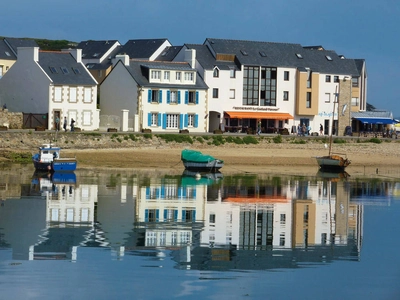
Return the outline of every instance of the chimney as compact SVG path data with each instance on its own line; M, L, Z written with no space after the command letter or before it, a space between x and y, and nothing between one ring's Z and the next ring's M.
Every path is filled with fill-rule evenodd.
M69 52L75 59L77 63L82 63L82 49L62 49L63 52Z
M190 65L193 69L195 68L196 54L196 50L194 49L185 49L185 56L184 61L189 63Z
M17 60L27 60L25 61L32 60L38 63L39 59L39 47L18 47L17 50L18 55Z
M129 55L123 54L119 54L121 55L116 55L114 59L112 59L112 62L114 66L118 63L118 62L120 59L125 66L129 66Z

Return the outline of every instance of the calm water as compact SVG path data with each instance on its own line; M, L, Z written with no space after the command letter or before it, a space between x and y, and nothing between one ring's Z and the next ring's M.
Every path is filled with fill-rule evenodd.
M189 299L293 299L400 299L400 217L400 180L398 176L380 176L376 178L354 179L343 174L318 174L309 177L265 174L207 175L197 178L191 174L171 175L141 172L120 173L116 172L99 173L79 171L74 174L56 174L52 177L41 174L34 174L32 168L11 166L0 169L0 299Z

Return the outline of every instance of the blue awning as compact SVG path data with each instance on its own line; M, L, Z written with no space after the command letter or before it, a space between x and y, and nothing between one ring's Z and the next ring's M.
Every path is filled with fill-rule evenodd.
M356 119L363 123L376 124L394 124L397 122L393 119L385 118L369 118L357 117L354 119Z

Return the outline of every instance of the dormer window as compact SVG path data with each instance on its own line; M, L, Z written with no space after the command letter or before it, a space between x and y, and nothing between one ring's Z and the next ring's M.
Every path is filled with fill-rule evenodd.
M215 67L213 71L213 77L218 78L219 76L219 69Z
M151 73L151 79L153 79L160 80L161 76L161 71L152 70Z
M194 78L194 73L192 72L185 72L184 77L185 75L185 81L188 81L193 82Z
M170 79L170 71L164 71L164 80L169 81Z

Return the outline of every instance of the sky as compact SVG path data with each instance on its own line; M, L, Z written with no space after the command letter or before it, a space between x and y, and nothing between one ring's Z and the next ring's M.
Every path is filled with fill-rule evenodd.
M75 0L65 1L43 0L13 0L2 6L0 17L0 36L23 38L62 39L77 42L88 40L118 40L122 45L131 39L167 38L172 45L180 46L186 43L202 45L206 38L215 38L275 42L296 43L304 46L321 45L328 50L333 50L347 58L365 59L368 77L367 102L379 109L392 111L395 118L400 118L400 18L400 0L338 0L334 1L312 0L284 0L280 1L264 0L117 0L110 1L100 0Z

